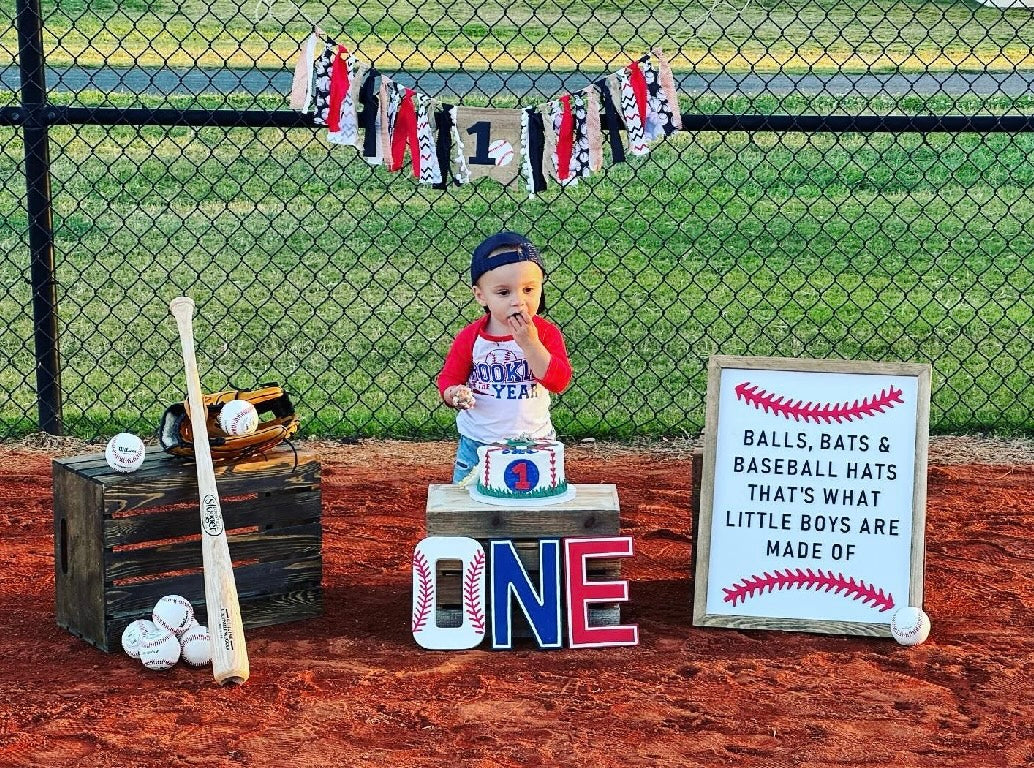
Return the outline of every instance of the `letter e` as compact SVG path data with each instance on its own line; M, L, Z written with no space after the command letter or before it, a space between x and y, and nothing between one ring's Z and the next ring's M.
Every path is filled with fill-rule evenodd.
M629 557L633 554L632 537L624 537L574 538L565 539L567 574L567 609L569 644L570 648L638 645L638 625L589 626L588 607L590 603L609 602L624 602L628 600L628 580L612 581L589 581L586 564L589 559L602 558Z

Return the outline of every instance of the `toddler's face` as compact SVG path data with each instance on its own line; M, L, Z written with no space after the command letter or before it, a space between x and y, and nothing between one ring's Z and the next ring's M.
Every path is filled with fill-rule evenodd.
M474 295L479 304L489 309L494 325L498 328L500 323L505 329L509 317L515 314L523 313L529 318L534 316L538 309L542 292L543 274L537 264L527 261L522 261L498 267L483 274L473 289Z

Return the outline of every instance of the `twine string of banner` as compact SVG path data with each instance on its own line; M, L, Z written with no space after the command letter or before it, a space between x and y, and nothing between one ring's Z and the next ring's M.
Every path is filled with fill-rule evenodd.
M488 133L484 133L484 145L478 153L478 165L505 167L501 153L492 154L493 145L509 146L509 159L514 156L513 146L523 146L524 139L539 147L556 175L549 173L560 185L576 184L578 179L599 171L603 162L601 111L606 113L614 162L626 162L618 137L622 118L628 125L628 148L635 157L647 154L651 143L680 129L678 96L670 62L659 47L605 77L557 99L523 109L519 120L526 121L528 112L541 114L548 125L537 129L544 134L541 140L529 140L529 127L522 121L517 142L498 140L489 144ZM285 26L301 18L312 30L297 59L291 93L292 108L308 113L313 95L318 116L313 123L328 126L330 143L355 145L360 128L354 104L355 94L343 97L340 88L334 95L315 93L333 79L329 69L340 70L346 48L330 38L294 0L255 0L251 16L256 25L268 17ZM392 98L401 98L400 83L380 72L381 150L371 154L374 143L368 139L374 124L368 124L369 109L363 108L365 137L361 147L369 161L380 165L380 157L388 157L386 132L393 132ZM435 169L436 138L416 135L419 124L411 126L401 136L409 142L415 175L424 183L440 184L436 170L429 171L426 180L421 173L424 167ZM731 10L734 18L750 8L752 0L742 0L742 7L733 5L741 0L700 0L703 16L689 24L695 28L709 20L719 8ZM531 165L530 153L522 164L530 198L547 184L541 172ZM392 138L390 171L398 171L406 150ZM332 110L347 110L349 118L347 138L336 119L324 122ZM436 111L439 101L416 93L405 87L406 99L420 98L430 114ZM376 74L375 66L358 62L354 48L346 66ZM453 147L462 152L454 107L452 114L451 136ZM461 154L454 180L459 184L470 178ZM508 184L519 180L509 170L497 172L493 177ZM314 63L312 57L316 39L322 39L327 47ZM648 66L656 89L650 97L642 66ZM583 122L575 147L574 122L576 113ZM311 71L306 83L306 56L310 69L315 62L315 81ZM646 118L651 107L656 113L651 121ZM385 95L386 84L397 89ZM484 156L495 159L495 163L483 162ZM418 152L415 145L424 140ZM476 125L484 127L485 119Z

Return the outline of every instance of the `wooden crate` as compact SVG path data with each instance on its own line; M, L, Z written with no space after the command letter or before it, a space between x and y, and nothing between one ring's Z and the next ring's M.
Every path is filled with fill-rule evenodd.
M607 537L620 535L620 512L616 486L612 484L576 484L576 498L552 505L530 508L511 508L486 504L472 499L466 488L447 484L429 485L426 512L426 536L464 536L478 540L485 549L487 559L491 559L490 540L513 540L518 555L533 583L537 583L539 571L539 543L540 539L580 537ZM436 570L438 609L436 618L440 627L458 627L462 621L461 574L459 561L440 561ZM589 606L590 626L614 626L620 624L620 603L600 603ZM588 560L590 580L607 581L620 579L621 558L605 559ZM515 637L526 638L533 635L520 609L513 612L513 632ZM485 598L491 603L490 589ZM485 571L490 573L490 561Z
M133 619L148 618L154 603L165 594L179 594L191 601L202 624L206 621L200 538L199 497L194 463L151 449L141 469L127 475L113 472L99 453L53 461L56 618L59 625L106 652L121 649L121 632ZM245 628L265 626L319 615L322 611L321 465L315 453L283 445L258 458L214 467Z

